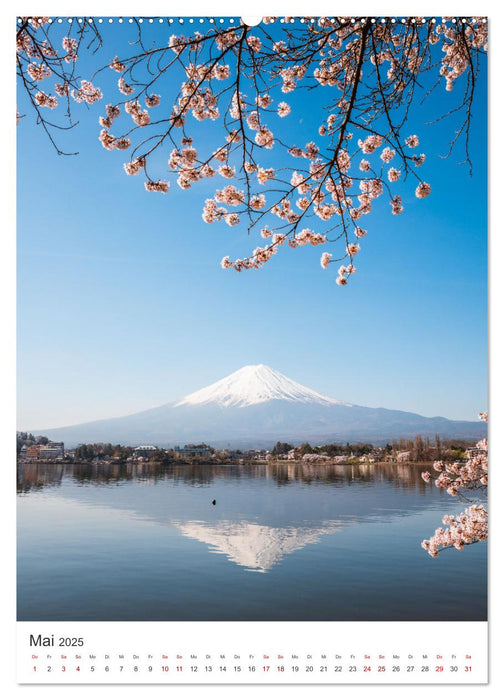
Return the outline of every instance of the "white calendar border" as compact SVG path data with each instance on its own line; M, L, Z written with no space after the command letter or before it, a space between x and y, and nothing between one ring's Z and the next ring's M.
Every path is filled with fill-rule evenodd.
M15 682L15 507L14 503L15 479L13 475L10 489L4 489L2 515L5 537L3 550L4 560L2 588L2 635L0 641L1 687L11 697L27 697L36 691L37 699L68 697L68 686L17 686ZM14 263L15 257L15 235L14 214L15 188L13 171L2 189L5 230L10 235L2 241L2 268L0 276L2 307L2 328L7 330L7 340L1 346L2 385L5 392L0 414L4 444L12 443L12 459L5 460L5 468L16 460L13 444L15 391L14 362L15 325L12 301L15 291ZM502 649L500 629L503 619L503 603L498 591L502 584L497 583L501 565L497 558L498 528L502 526L491 515L490 566L490 684L486 686L454 686L451 691L459 697L477 692L490 692L492 697L503 689L502 661L498 656L499 643ZM0 28L6 55L2 63L3 85L7 87L10 103L2 116L3 133L8 135L4 144L4 160L13 164L15 157L15 128L9 116L15 106L13 65L12 58L14 9L3 13ZM491 291L493 303L490 308L492 322L491 355L494 359L503 354L501 325L496 298L504 298L504 277L498 273L497 262L503 260L503 240L497 233L497 210L495 206L490 218L493 233L491 249ZM442 3L408 3L408 13L417 15L430 14L481 14L490 15L492 37L498 38L504 19L503 7L492 7L492 3L449 0ZM211 2L212 15L229 15L244 14L287 14L295 16L306 13L306 2L290 1L250 2ZM504 41L499 39L490 45L492 63L490 100L492 121L497 126L504 107L498 84L500 76L497 66L504 66ZM72 14L138 15L139 5L128 0L121 2L93 2L72 2ZM504 387L502 367L493 362L492 367L491 425L504 425L502 401L497 394ZM69 2L38 2L18 3L15 14L69 14ZM351 3L351 11L363 14L404 14L404 3L390 2L368 2ZM502 139L498 139L494 128L492 143L492 174L491 193L494 204L501 196L498 179L497 162L503 162ZM283 693L281 687L260 687L261 697L306 698L306 688L302 686L286 686ZM94 686L93 694L125 698L138 698L138 686ZM170 688L150 686L149 694L166 698L167 691L177 698L193 695L194 686ZM373 698L404 697L405 686L372 687ZM236 697L237 686L204 687L206 698ZM183 10L189 15L209 15L209 3L186 0ZM309 0L309 12L316 15L334 13L334 2ZM166 15L166 3L144 1L141 5L143 14ZM502 470L496 469L492 479L490 514L502 486ZM439 697L446 698L447 687L428 686L429 700ZM309 690L331 698L339 691L332 686L319 686ZM89 687L72 685L71 697L89 697ZM499 464L503 455L502 446L493 447L491 442L491 464ZM425 686L407 686L408 695L425 698ZM345 686L344 697L359 697L363 686ZM256 686L240 686L240 697L248 698L257 692ZM349 3L345 3L337 9L342 14L349 14Z

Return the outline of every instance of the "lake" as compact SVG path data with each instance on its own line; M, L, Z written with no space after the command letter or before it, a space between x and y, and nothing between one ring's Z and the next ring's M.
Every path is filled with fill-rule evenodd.
M422 540L431 536L445 513L459 514L465 506L420 478L425 466L396 464L319 466L294 464L248 466L70 465L30 464L18 466L18 621L167 620L487 620L486 542L467 547L462 552L447 549L434 560L419 546Z

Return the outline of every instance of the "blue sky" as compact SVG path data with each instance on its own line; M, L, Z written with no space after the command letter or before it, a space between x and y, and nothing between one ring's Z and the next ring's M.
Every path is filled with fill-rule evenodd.
M38 429L131 413L176 399L247 364L264 363L321 392L350 402L471 420L486 407L486 88L482 72L475 101L472 133L473 177L459 164L460 152L448 160L438 157L453 134L453 120L426 127L425 122L458 95L440 90L435 100L414 109L407 134L418 133L427 160L421 176L434 188L428 199L416 200L412 181L401 187L406 212L394 218L386 201L365 220L369 232L355 261L359 271L345 288L334 285L335 271L319 268L321 248L282 251L262 269L239 274L219 268L222 255L243 256L261 241L248 239L244 228L205 224L200 216L203 200L226 182L213 180L184 193L174 182L167 196L145 192L140 178L127 178L122 169L125 154L105 151L98 141L98 120L118 76L110 71L96 79L106 99L89 109L75 108L81 124L63 140L71 148L81 150L78 157L59 157L29 116L18 126L18 425L20 429ZM286 96L294 111L283 123L289 136L301 144L316 138L317 112L329 98L323 88L312 94L308 113L304 96ZM124 50L127 27L104 27L104 46L98 66ZM275 163L275 150L268 156Z

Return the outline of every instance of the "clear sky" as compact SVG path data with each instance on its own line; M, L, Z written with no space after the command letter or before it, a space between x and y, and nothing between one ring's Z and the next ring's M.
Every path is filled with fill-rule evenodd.
M320 392L348 402L472 420L486 407L486 76L482 72L475 100L471 147L474 169L472 179L458 152L450 159L439 158L453 134L453 120L427 126L423 124L457 99L457 84L452 94L443 91L411 114L409 132L418 134L427 159L421 176L432 185L432 194L426 200L415 199L413 181L397 189L404 199L405 213L392 217L386 201L366 219L367 235L356 260L358 271L347 287L335 286L333 269L323 271L318 263L323 248L284 249L260 270L237 273L219 268L222 255L244 256L261 241L248 239L245 228L205 224L200 216L204 199L226 182L210 180L184 193L174 182L168 195L145 192L141 178L127 177L123 171L124 153L104 151L98 140L98 117L115 98L117 74L107 71L95 80L105 93L105 100L90 108L75 106L80 125L61 139L69 149L81 151L78 157L59 157L29 115L18 128L18 429L40 429L131 413L177 399L247 364L263 363ZM301 144L314 139L327 94L322 90L287 97L294 111L282 123L289 137ZM129 28L117 25L103 28L104 48L90 62L100 66L125 49Z

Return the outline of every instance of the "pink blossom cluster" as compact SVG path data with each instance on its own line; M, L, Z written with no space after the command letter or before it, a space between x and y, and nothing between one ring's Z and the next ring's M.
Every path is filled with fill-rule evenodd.
M26 71L32 80L36 82L39 82L51 76L52 72L48 66L43 63L39 64L32 62L27 67Z
M269 93L265 93L263 94L257 94L255 101L257 106L265 109L270 106L273 102L273 100ZM255 114L256 118L258 118L257 112ZM259 126L259 122L257 122L257 129ZM249 123L249 126L253 127Z
M128 149L131 145L131 140L127 138L123 137L116 138L105 128L100 131L99 140L103 147L107 150L112 150L116 149L120 150L124 150ZM128 172L128 170L125 171L129 174L133 174Z
M205 204L203 210L202 217L205 222L210 224L217 221L221 221L227 213L226 209L222 207L218 207L217 203L212 199L206 199Z
M125 101L125 112L129 114L134 122L137 126L144 127L148 125L150 121L150 113L146 110L142 110L140 103L136 100L131 101Z
M188 39L183 35L178 36L174 35L171 35L168 42L168 46L178 55L182 53L186 47L188 43Z
M363 140L359 139L358 144L364 154L370 154L374 152L378 148L382 145L383 139L380 135L376 134L371 134Z
M336 284L340 286L345 286L348 282L348 277L352 274L356 272L356 267L351 263L347 265L341 265L338 270L338 276L335 280Z
M442 50L444 54L441 62L440 75L444 77L446 81L446 91L452 91L454 81L462 75L469 69L473 70L473 64L471 63L470 48L477 49L486 48L488 35L487 24L483 21L476 24L467 24L463 34L455 32L454 28L444 23L437 26L436 31L439 36L443 36L443 43Z
M428 196L431 192L431 187L428 183L422 182L417 187L415 191L415 194L417 198L424 198Z
M121 111L119 107L108 104L106 107L107 116L105 117L100 116L99 121L100 125L106 129L110 129L114 120L120 116Z
M63 38L62 43L63 49L67 52L63 59L68 63L77 61L78 56L77 51L78 45L76 39L72 37L67 36Z
M302 79L306 73L307 67L303 65L294 65L279 71L283 82L281 89L283 93L289 93L296 89L298 81ZM279 45L282 42L278 42Z
M289 114L290 114L291 110L290 106L285 102L283 101L278 104L278 108L277 112L279 116L283 118Z
M401 214L403 212L404 208L402 204L402 199L399 195L395 195L392 199L391 202L392 210L392 214L395 215Z
M152 94L150 95L146 95L145 99L145 103L147 107L152 108L160 105L161 99L160 95L156 94Z
M103 98L103 95L100 88L96 87L89 81L85 80L81 80L81 85L79 89L75 89L71 91L71 95L76 102L84 102L91 105Z
M248 47L255 53L256 53L260 52L262 47L261 41L258 36L253 36L249 35L246 40L247 42Z
M450 515L443 516L443 524L447 526L446 528L439 527L431 538L422 541L421 546L435 559L438 555L440 550L452 547L458 550L463 550L464 546L487 540L488 534L488 513L486 508L481 505L471 505L462 513L456 516Z
M230 66L226 64L216 64L212 70L208 78L212 77L218 80L224 80L229 78L231 74ZM203 77L206 78L206 76Z
M202 217L206 223L220 221L236 227L245 212L253 228L266 215L280 218L281 235L261 221L260 234L272 244L257 248L247 260L224 260L222 266L240 271L265 264L284 242L291 248L325 241L330 230L340 229L333 240L345 239L347 264L337 280L342 286L355 271L352 261L361 245L349 242L348 235L352 230L359 241L368 233L362 219L371 212L376 199L387 191L394 216L404 211L402 200L390 187L425 162L425 154L406 155L407 148L414 149L421 143L416 133L405 137L401 123L393 124L395 106L407 99L409 81L427 70L426 54L416 37L422 28L413 17L401 27L388 22L357 25L348 18L320 18L316 24L307 18L306 44L296 45L302 32L287 30L280 41L275 41L265 32L260 38L244 28L215 26L204 35L194 32L190 37L172 35L168 42L169 62L178 64L185 73L170 113L156 124L167 123L165 134L144 137L155 142L146 153L171 140L174 147L168 160L169 168L177 173L179 187L187 189L200 180L218 174L231 182L205 201ZM307 75L306 85L330 85L331 107L318 130L323 142L308 141L304 147L288 144L274 121L292 113L288 102L276 102L276 94L295 91ZM150 124L149 112L139 107L143 93L147 109L160 103L159 95L144 93L158 78L143 82L137 70L130 86L122 77L136 65L132 59L115 58L109 63L112 70L122 73L119 82L120 93L133 96L124 106L138 127ZM446 22L438 33L430 29L425 34L433 44L440 40L443 45L442 76L453 79L468 69L461 46L461 33ZM191 116L197 121L222 119L225 132L219 145L200 157L191 143L187 143ZM282 148L303 163L295 169L286 163L276 169L268 166L268 150ZM120 148L130 140L116 138L109 133L114 117L108 115L100 120L104 130L99 138L107 149ZM355 87L357 78L372 79L379 73L380 87L371 97ZM471 47L483 47L486 40L478 22L464 33ZM417 178L416 197L422 200L431 193L431 186ZM136 158L123 166L128 174L137 174L146 164ZM306 235L315 216L328 233ZM263 195L255 192L253 179L269 188ZM333 255L324 252L320 265L326 269ZM382 121L362 120L365 114L382 115ZM385 115L380 99L388 99L391 112ZM215 86L226 79L236 79L234 85ZM141 58L151 65L151 55L147 49ZM380 134L375 130L388 119L392 119ZM357 130L354 147L349 127ZM227 208L243 205L242 211L230 212ZM157 66L162 65L163 48ZM178 138L173 127L180 129Z
M264 194L258 194L252 196L249 201L249 206L254 210L259 210L265 207L266 201Z
M487 486L488 482L488 448L486 438L477 443L476 448L470 451L470 455L466 462L462 462L446 463L442 461L437 461L433 463L433 468L438 475L434 483L438 488L446 490L448 494L454 496L458 494L464 495L468 491L474 491ZM427 482L431 481L432 475L427 471L422 473L422 478Z
M159 180L155 182L149 180L144 183L145 189L149 192L156 192L167 193L169 189L169 183L166 181Z
M475 447L468 450L468 459L463 462L446 463L442 461L434 461L433 468L438 475L434 482L437 487L446 490L447 494L468 500L476 500L471 495L481 493L485 494L488 483L488 444L485 438L477 443ZM438 528L431 538L422 542L422 546L432 557L437 557L440 549L451 547L461 550L465 545L485 540L488 533L488 516L486 508L482 504L474 503L458 516L444 515L443 522L446 528ZM421 474L424 481L430 482L433 476L430 472L426 471ZM488 418L488 412L478 414L480 419L486 422Z
M57 97L49 95L42 91L38 91L35 95L35 99L37 103L40 107L46 107L50 109L54 109L58 106L58 101Z
M118 56L115 56L110 63L109 66L111 69L117 72L122 72L127 69L126 68L127 66L119 60Z
M266 168L259 167L257 170L257 179L260 184L265 185L267 181L271 180L275 178L275 170L272 168Z
M66 82L64 83L56 82L54 88L56 93L61 96L68 96L70 91L70 85Z
M215 40L216 46L221 50L232 46L236 44L238 40L238 34L234 31L228 31L217 34Z
M120 77L118 81L118 87L120 92L125 95L130 95L134 93L134 88L130 84L126 83L123 77Z
M410 135L410 136L406 138L405 143L408 147L413 148L417 147L419 144L419 139L417 135Z
M146 163L146 159L143 157L138 157L133 160L129 162L124 164L124 168L125 172L129 175L135 175L139 174L141 170L145 167Z
M178 106L174 111L173 117L177 122L177 126L183 126L186 114L190 112L197 121L203 121L209 119L214 121L219 117L220 113L218 107L218 98L213 92L210 87L198 87L198 82L189 81L182 84L181 89L181 96L178 101Z
M327 269L329 264L330 263L332 258L332 254L327 252L324 252L321 257L320 262L320 264L323 269Z
M414 155L413 154L412 159L416 167L420 166L424 163L426 158L425 154L421 154L419 155Z
M394 182L399 180L401 175L401 170L394 168L390 168L387 173L388 179L390 182Z
M389 163L394 157L396 153L395 150L389 147L385 147L387 148L384 148L380 156L380 157L385 163Z
M234 185L229 185L221 190L217 190L215 194L214 198L216 202L224 204L228 206L237 206L243 203L245 199L243 190L237 190Z

